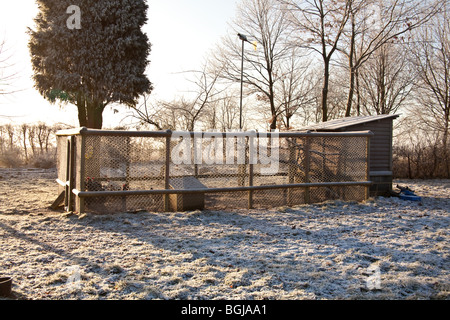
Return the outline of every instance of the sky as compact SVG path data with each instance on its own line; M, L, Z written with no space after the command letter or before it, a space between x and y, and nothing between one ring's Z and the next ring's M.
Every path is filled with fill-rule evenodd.
M148 77L155 87L150 97L155 100L160 99L170 100L188 89L189 83L182 72L199 68L209 52L229 30L229 24L235 16L237 0L148 0L148 24L142 29L148 36L152 45L152 50L149 58L151 62L148 69ZM76 106L68 105L61 108L57 105L51 105L33 88L32 73L28 46L27 28L34 26L33 18L37 15L38 10L34 0L2 1L0 3L0 41L5 39L6 54L8 58L8 63L14 65L7 71L16 73L13 85L16 92L10 95L0 97L0 124L10 123L15 124L41 122L52 124L61 122L76 127L78 126L76 110ZM104 113L104 126L117 126L125 114L125 107L121 107L116 115L111 108L107 108Z

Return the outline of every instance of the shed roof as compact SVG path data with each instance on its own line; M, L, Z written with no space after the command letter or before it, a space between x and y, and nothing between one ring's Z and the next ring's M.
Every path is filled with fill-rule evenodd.
M362 116L356 117L348 117L321 123L301 128L300 130L321 131L331 131L340 130L349 127L353 126L386 119L390 119L390 118L394 119L399 117L399 115L393 115L391 114L389 115Z

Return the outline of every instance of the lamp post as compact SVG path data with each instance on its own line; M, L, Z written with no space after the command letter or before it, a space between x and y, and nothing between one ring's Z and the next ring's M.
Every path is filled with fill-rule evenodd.
M241 83L240 102L240 112L239 127L241 131L243 127L242 119L243 103L243 78L244 58L244 46L245 42L249 42L250 43L245 35L239 33L238 35L240 40L242 40L242 46L241 65Z

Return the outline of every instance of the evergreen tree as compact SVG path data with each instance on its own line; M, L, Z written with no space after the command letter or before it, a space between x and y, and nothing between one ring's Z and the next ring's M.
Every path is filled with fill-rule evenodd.
M30 39L29 46L34 74L35 86L44 97L51 102L62 101L71 103L77 106L80 126L102 129L102 115L106 105L116 102L130 106L135 106L140 95L151 92L152 86L145 73L151 46L147 36L140 30L147 20L147 5L145 0L37 0L39 12L35 19L36 30L29 29Z

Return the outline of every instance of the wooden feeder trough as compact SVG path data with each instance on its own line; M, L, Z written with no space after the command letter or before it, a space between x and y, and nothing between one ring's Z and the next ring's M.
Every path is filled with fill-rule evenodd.
M203 210L205 206L205 193L195 193L191 194L170 194L170 206L171 210L179 211ZM171 178L169 182L171 189L177 190L202 189L207 189L207 187L199 181L199 180L192 176L184 176L186 177L175 178Z

